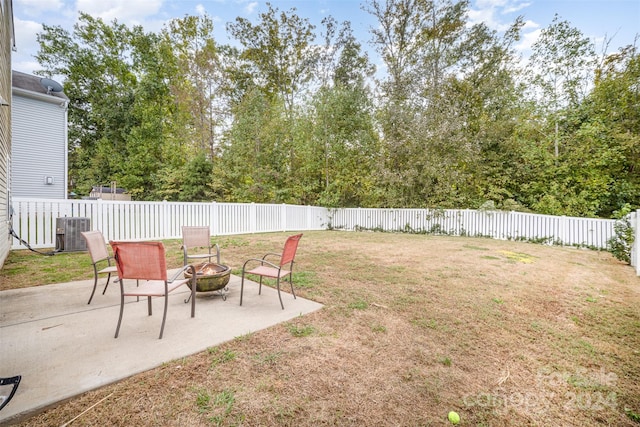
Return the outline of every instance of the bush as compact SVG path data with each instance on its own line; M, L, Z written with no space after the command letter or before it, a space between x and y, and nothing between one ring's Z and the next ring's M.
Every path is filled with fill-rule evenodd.
M629 264L631 263L631 251L635 239L634 230L630 222L630 217L631 209L629 204L625 204L619 211L614 212L614 216L617 220L614 226L615 236L608 241L609 246L609 250L616 258Z

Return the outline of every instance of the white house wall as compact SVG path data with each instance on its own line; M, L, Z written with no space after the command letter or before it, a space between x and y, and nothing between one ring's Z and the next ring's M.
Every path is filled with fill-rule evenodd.
M9 253L12 243L12 238L9 234L8 225L10 221L9 215L8 202L10 195L9 191L11 135L11 120L10 105L0 105L0 112L0 235L0 266L1 268ZM5 102L11 104L11 51L14 45L13 28L13 18L11 8L11 2L7 0L0 0L0 95Z
M66 199L66 165L67 159L66 122L66 105L62 100L57 99L47 102L41 99L18 95L14 91L12 110L12 160L11 189L13 197L31 197L53 199Z

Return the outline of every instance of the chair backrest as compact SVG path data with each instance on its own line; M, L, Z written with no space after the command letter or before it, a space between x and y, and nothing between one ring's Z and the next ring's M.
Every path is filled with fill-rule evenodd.
M294 260L296 253L299 241L303 234L297 234L299 235L290 236L285 243L283 251L280 262L280 266L286 265Z
M88 231L84 232L81 232L81 234L86 241L88 250L91 257L93 263L107 259L110 256L107 247L103 234L99 231Z
M208 226L182 226L182 231L183 245L188 248L197 247L211 247L210 230Z
M118 272L118 276L123 279L160 280L167 280L167 275L165 253L164 245L160 242L121 242L111 241L110 243L113 249Z

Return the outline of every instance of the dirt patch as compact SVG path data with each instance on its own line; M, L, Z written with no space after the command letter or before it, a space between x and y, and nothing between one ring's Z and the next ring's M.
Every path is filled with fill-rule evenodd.
M295 279L298 295L326 304L323 310L233 341L79 397L26 421L21 425L38 426L61 425L76 417L71 425L155 425L178 426L244 425L313 426L410 426L445 425L448 411L458 411L464 425L518 426L537 425L638 425L633 420L640 412L640 280L631 269L604 252L484 239L382 233L306 232L300 244ZM240 267L245 259L282 247L285 233L220 238L224 263ZM169 256L179 263L179 243L168 243Z

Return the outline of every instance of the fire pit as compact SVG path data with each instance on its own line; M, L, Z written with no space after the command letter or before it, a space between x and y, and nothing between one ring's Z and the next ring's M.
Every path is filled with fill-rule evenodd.
M212 263L203 263L199 264L195 264L194 266L196 273L196 292L204 292L219 291L224 290L230 279L231 268L229 266ZM188 269L184 274L187 279L193 277ZM223 293L223 299L227 298ZM191 282L189 282L189 287L191 287Z

